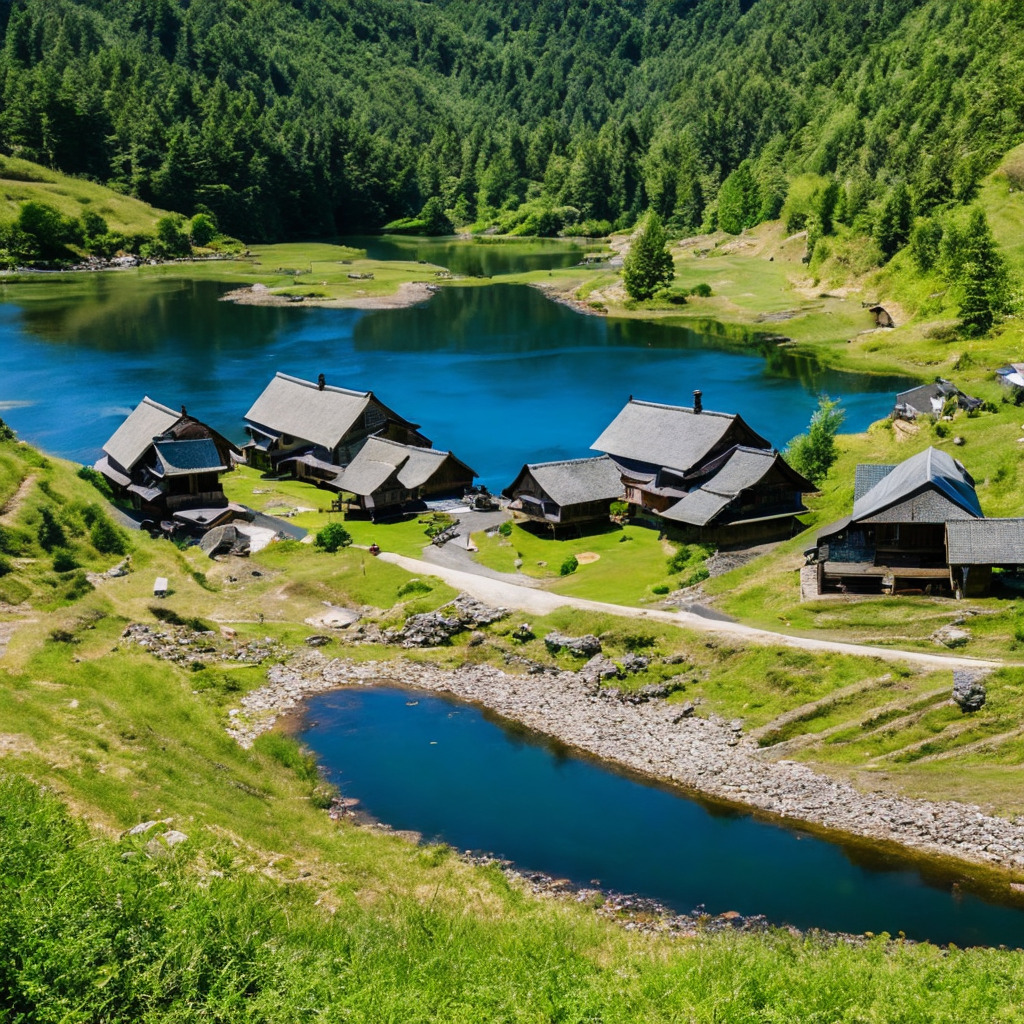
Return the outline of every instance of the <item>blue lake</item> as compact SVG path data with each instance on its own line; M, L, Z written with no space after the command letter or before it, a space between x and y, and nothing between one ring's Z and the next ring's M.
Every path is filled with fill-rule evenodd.
M505 487L524 462L581 456L629 397L689 405L694 388L703 389L705 408L741 413L755 429L781 447L805 427L822 391L841 398L847 413L846 429L860 430L887 413L902 380L832 372L770 348L759 352L729 350L689 330L657 324L583 316L523 285L447 288L416 308L370 312L308 308L245 307L218 301L223 285L153 280L126 273L0 288L0 414L26 439L53 453L90 463L126 413L146 394L173 407L186 404L190 412L237 440L242 437L242 416L276 370L314 379L322 371L330 383L373 391L403 415L419 423L438 448L452 449L493 488Z
M359 799L364 812L399 829L413 830L462 850L484 851L509 859L524 868L656 899L682 913L704 904L710 913L764 914L773 922L857 933L886 931L936 943L1024 945L1024 911L985 902L940 874L927 876L898 859L861 848L844 847L731 810L707 805L570 753L565 748L470 706L409 689L377 687L339 690L308 699L300 734L345 796Z

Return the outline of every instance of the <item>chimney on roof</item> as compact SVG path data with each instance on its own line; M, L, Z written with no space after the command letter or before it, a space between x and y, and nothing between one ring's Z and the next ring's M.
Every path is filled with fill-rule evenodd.
M696 415L702 413L702 390L694 390L693 395L693 411Z
M326 384L325 376L323 373L319 373L317 381L317 386L319 391L324 391Z
M182 403L181 410L181 416L183 417L187 416L186 406Z

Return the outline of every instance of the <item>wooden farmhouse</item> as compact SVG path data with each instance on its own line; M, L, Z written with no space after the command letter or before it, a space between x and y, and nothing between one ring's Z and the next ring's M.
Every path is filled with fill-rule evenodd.
M238 448L213 429L186 413L184 407L178 412L151 399L147 395L104 444L102 456L94 466L110 483L115 494L130 499L135 509L158 520L172 518L184 524L205 528L230 510L219 478L243 457Z
M722 543L749 543L792 535L799 527L796 516L806 511L801 496L816 489L790 467L769 442L750 428L740 416L703 410L701 391L695 391L693 408L664 405L631 399L591 448L606 453L618 468L632 513L662 526L671 526L696 539Z
M836 592L892 593L905 589L962 593L965 574L951 569L951 552L960 560L956 565L972 567L965 576L973 574L972 587L984 577L987 584L993 565L1016 563L1018 549L1004 561L985 561L985 568L976 560L979 553L989 556L991 524L1016 521L984 520L972 478L962 464L941 450L929 448L897 465L857 466L852 514L819 531L814 555L817 566L819 593Z
M462 496L472 485L476 472L450 452L404 444L378 437L367 438L349 465L323 486L353 496L357 508L375 520L391 518L422 507L425 500Z
M922 415L940 416L950 399L954 399L957 408L971 411L981 408L983 400L969 396L962 392L952 382L938 377L934 382L913 388L898 394L891 417L911 421Z
M347 466L368 437L379 437L418 447L429 447L431 442L419 432L418 425L407 421L385 405L371 392L356 391L327 384L322 373L316 383L278 372L245 415L246 431L250 439L243 448L248 462L263 471L291 471L293 475L315 481L333 479L339 466Z
M621 474L616 464L607 455L593 458L556 461L524 465L514 482L502 493L511 500L510 508L524 517L527 522L548 527L554 532L563 527L578 529L584 525L609 521L610 502L623 499L624 489Z

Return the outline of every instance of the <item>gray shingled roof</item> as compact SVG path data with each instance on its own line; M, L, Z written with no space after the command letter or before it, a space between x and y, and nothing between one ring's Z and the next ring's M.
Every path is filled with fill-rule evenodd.
M855 469L854 498L855 502L882 480L895 468L895 464L858 464Z
M1024 565L1024 518L1004 519L977 519L950 521L946 525L948 562L952 565L974 565L1007 566Z
M561 507L606 500L610 502L624 496L624 487L618 467L606 455L584 459L562 460L524 465L515 481L504 493L513 497L524 476L529 473L550 500Z
M159 475L168 476L188 475L199 472L219 472L226 471L227 467L222 464L216 445L212 439L203 439L176 441L172 440L157 440L154 444L158 461L155 472Z
M356 391L328 385L321 391L317 384L278 372L247 413L244 419L258 428L307 440L328 449L334 449L358 421L374 397L372 392Z
M423 485L437 472L447 459L452 458L466 469L471 476L478 475L449 452L404 445L387 439L371 437L365 443L349 465L336 479L334 485L345 491L361 496L368 496L383 485L396 470L399 483L406 489L412 490Z
M103 451L118 467L130 471L152 445L154 437L168 431L181 417L181 413L154 401L146 396L118 428L103 447Z
M933 402L938 402L938 411L949 396L957 396L961 394L960 390L951 382L940 378L929 384L920 385L896 395L896 405L906 405L923 414L930 414L937 411Z
M672 406L631 399L591 447L614 457L657 465L685 472L704 459L723 438L734 423L739 422L749 429L738 415L704 411L696 414L692 408ZM760 441L763 448L771 448L769 442L750 431L753 441Z
M945 452L930 447L924 451L900 463L878 483L854 502L852 517L855 521L866 519L907 498L927 487L931 487L973 516L982 516L973 480L962 465Z
M704 526L745 490L754 487L776 466L792 476L794 485L809 493L814 487L789 466L775 450L760 450L737 445L712 477L662 513L663 518L697 526Z

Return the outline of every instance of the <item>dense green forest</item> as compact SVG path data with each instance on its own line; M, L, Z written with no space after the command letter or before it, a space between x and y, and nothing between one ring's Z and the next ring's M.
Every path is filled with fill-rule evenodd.
M826 236L839 223L875 237L882 260L908 241L915 218L970 200L982 174L1024 134L1024 7L1012 0L605 0L15 0L2 6L0 150L106 183L165 209L211 213L224 232L255 240L324 236L378 227L395 218L444 215L456 224L540 234L630 226L641 212L652 207L671 230L739 229L780 215L791 181L812 173L825 181L792 224Z

